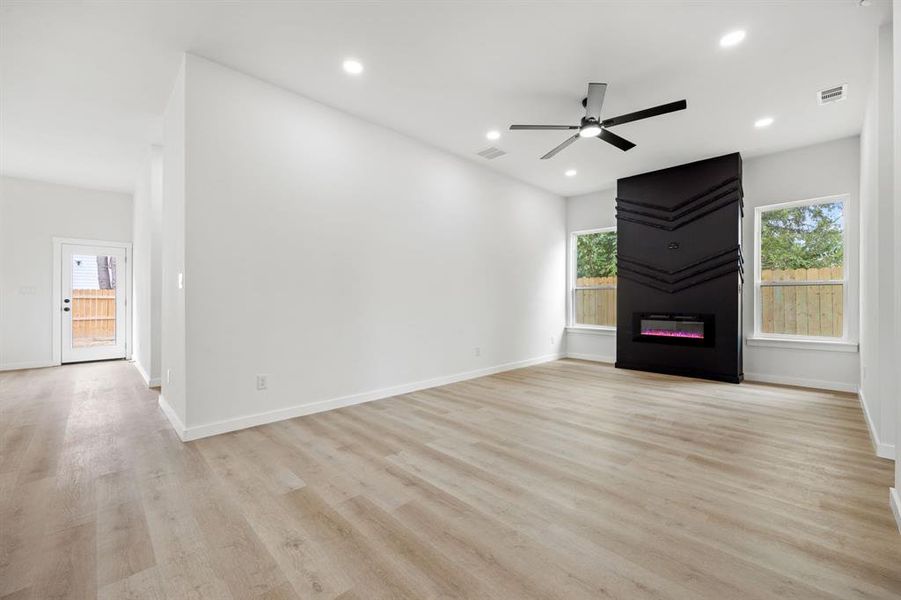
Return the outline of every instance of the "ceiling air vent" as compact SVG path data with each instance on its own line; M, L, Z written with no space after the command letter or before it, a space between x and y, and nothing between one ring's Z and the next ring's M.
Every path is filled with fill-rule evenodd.
M491 160L507 154L506 152L496 147L492 146L476 153L480 156L486 159Z
M847 99L847 84L842 85L822 90L819 91L817 95L819 104L821 105L841 101Z

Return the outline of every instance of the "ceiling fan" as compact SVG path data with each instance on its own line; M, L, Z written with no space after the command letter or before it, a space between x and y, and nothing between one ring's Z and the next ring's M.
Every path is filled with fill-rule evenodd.
M630 122L657 116L687 108L686 100L681 100L607 119L600 120L600 114L604 101L607 87L607 83L589 83L587 97L581 102L586 112L579 125L511 125L509 130L579 130L576 134L566 140L541 157L541 159L550 159L581 137L585 138L596 137L624 151L630 150L635 144L611 132L608 128Z

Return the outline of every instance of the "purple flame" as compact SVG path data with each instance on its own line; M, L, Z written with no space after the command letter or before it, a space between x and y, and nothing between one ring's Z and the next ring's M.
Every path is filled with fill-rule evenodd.
M652 329L648 330L642 330L641 334L649 336L666 337L691 338L694 339L703 339L705 335L701 332L672 330Z

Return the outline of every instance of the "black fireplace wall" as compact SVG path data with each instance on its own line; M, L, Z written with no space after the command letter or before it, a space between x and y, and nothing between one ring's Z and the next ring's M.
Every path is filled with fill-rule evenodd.
M743 379L741 295L743 276L741 241L741 222L743 213L740 154L736 153L618 180L617 191L618 288L617 293L617 367L692 376L738 383ZM633 316L637 313L706 314L714 318L713 339L703 345L659 343L640 338Z

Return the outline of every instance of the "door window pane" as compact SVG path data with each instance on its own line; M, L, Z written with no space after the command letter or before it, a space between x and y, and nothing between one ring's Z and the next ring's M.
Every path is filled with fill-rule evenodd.
M72 267L72 346L78 348L116 345L116 303L117 265L115 256L74 255Z

